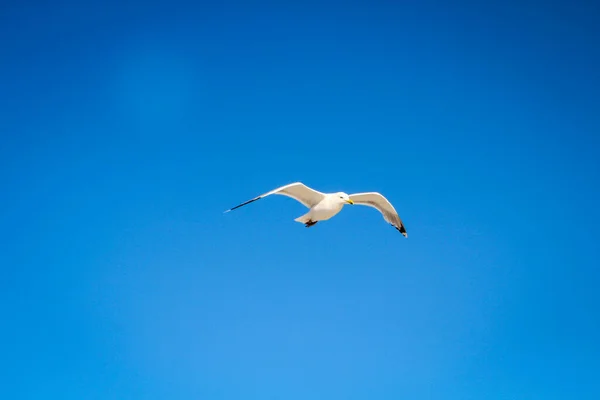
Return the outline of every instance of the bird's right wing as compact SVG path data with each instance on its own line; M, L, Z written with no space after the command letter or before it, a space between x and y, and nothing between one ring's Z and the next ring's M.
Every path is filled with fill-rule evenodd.
M367 192L365 193L356 193L349 196L354 203L358 205L363 205L375 208L383 215L385 221L393 226L405 237L407 237L407 233L404 224L393 206L384 196L377 192Z
M225 211L225 213L248 204L255 201L263 198L272 194L284 195L294 199L301 203L308 208L310 208L319 203L325 196L325 194L308 187L300 182L297 182L282 186L271 191L267 192Z

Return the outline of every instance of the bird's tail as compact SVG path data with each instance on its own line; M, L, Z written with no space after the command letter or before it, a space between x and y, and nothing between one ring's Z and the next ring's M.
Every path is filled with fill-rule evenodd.
M310 218L308 217L308 213L294 219L294 221L305 224L309 221L310 221Z

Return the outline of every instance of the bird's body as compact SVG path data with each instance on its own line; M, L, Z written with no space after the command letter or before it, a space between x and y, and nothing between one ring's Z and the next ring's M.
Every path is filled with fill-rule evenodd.
M338 201L339 197L332 194L327 194L321 201L312 207L310 209L307 213L295 219L295 221L307 224L307 226L311 226L320 221L328 220L337 214L341 211L345 203Z
M397 229L403 236L407 237L406 231L401 219L389 201L379 193L375 192L360 193L349 195L343 192L331 193L323 193L308 187L300 182L296 182L278 188L249 200L226 211L228 212L272 194L284 195L293 198L301 203L309 209L307 213L295 219L295 221L305 224L306 228L314 225L318 222L328 220L339 213L345 204L353 204L370 206L381 212L385 220Z

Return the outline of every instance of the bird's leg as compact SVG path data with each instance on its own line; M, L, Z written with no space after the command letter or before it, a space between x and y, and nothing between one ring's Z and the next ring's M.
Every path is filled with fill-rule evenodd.
M305 227L307 227L307 228L312 226L316 224L319 221L314 221L310 220L306 222Z

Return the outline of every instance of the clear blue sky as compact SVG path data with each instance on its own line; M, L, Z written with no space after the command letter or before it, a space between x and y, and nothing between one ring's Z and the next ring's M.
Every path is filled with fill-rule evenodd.
M12 1L0 8L0 224L1 397L7 399L187 399L255 400L274 399L600 399L599 188L600 75L599 5L565 2L410 2L375 1L271 3L230 2L185 4L134 1L34 3ZM309 229L292 220L306 211L294 200L275 196L223 215L225 209L280 185L298 180L323 191L380 191L393 202L407 226L406 240L373 209L347 206L336 218Z

